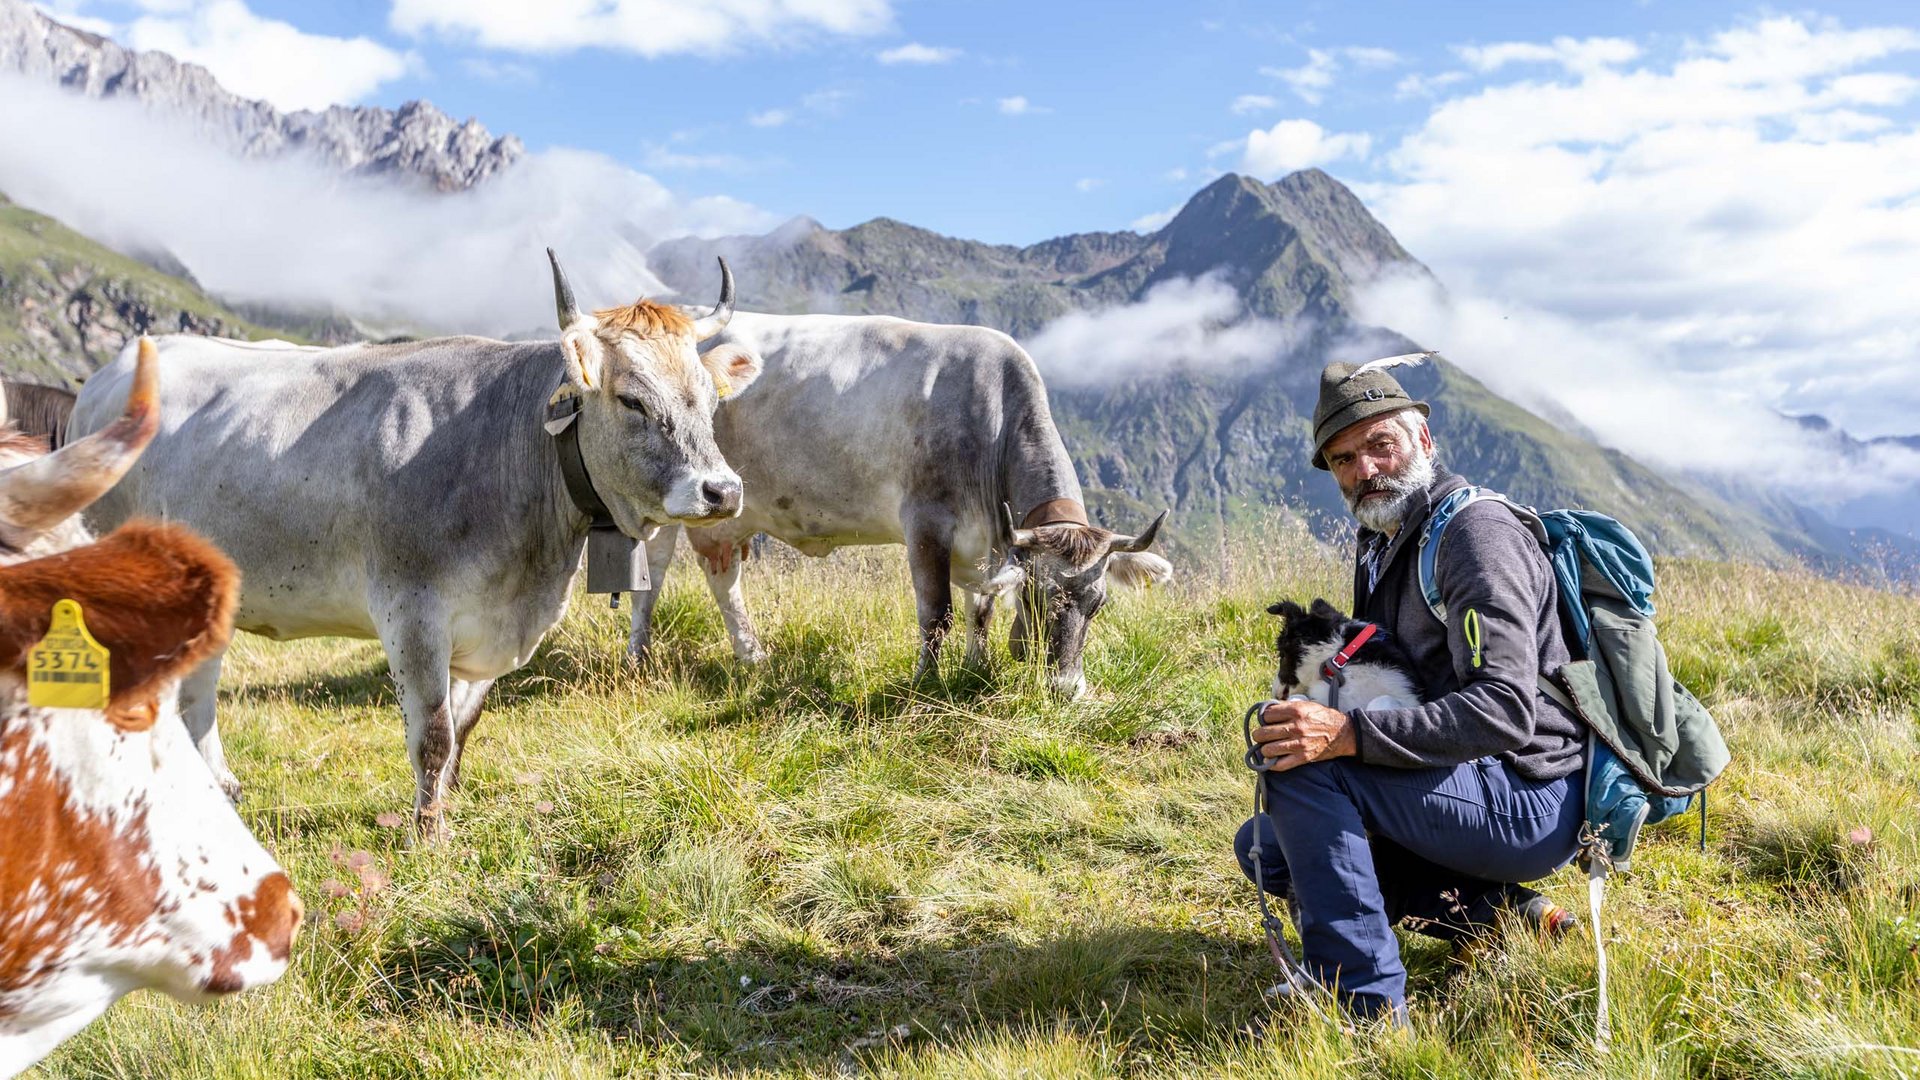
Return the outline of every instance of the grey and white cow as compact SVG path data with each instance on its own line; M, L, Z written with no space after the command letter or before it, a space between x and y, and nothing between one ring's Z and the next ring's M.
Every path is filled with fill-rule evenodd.
M746 348L721 346L699 356L695 344L721 331L732 313L732 287L724 265L721 304L702 317L648 301L582 314L556 259L553 268L562 340L514 344L470 337L323 349L178 336L159 340L170 377L163 392L162 429L139 463L91 514L102 525L144 515L185 522L227 550L244 574L237 627L276 639L329 636L376 637L385 648L401 701L416 780L415 821L429 835L445 831L443 805L486 692L496 678L523 665L563 612L591 521L567 495L557 440L544 428L549 401L580 398L576 436L591 482L621 531L639 538L664 522L708 523L738 514L742 487L713 442L716 381L736 389L753 381L761 364ZM181 702L190 733L231 794L239 789L224 760L214 714L218 656L188 678ZM131 353L125 353L86 384L73 413L74 432L97 430L124 399Z
M932 671L953 617L952 586L960 587L966 606L969 662L981 661L997 597L1020 592L1010 644L1018 658L1043 641L1055 690L1075 696L1085 688L1081 659L1088 623L1104 601L1108 576L1161 581L1172 573L1164 559L1147 552L1166 513L1135 537L1087 524L1080 484L1051 416L1044 386L1033 360L1008 335L982 327L917 323L889 317L741 313L735 317L713 348L748 350L762 357L764 368L754 391L723 403L715 419L716 440L745 483L745 510L734 520L687 533L702 560L738 657L752 661L763 654L740 593L740 558L751 535L763 531L813 556L847 545L906 543L922 638L917 675ZM648 543L653 591L635 594L630 651L637 660L649 649L652 611L670 563L678 530L668 528Z

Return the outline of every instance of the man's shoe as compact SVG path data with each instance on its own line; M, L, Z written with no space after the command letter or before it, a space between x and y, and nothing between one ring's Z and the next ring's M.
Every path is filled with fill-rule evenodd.
M1580 923L1572 912L1560 907L1538 892L1516 885L1508 888L1504 906L1518 914L1546 942L1556 942L1562 939Z

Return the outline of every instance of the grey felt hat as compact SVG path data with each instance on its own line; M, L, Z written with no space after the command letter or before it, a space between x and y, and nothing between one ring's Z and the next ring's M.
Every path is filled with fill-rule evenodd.
M1324 456L1324 448L1339 432L1358 422L1407 408L1417 409L1423 416L1430 415L1428 403L1413 400L1388 369L1418 363L1431 356L1433 352L1422 352L1380 359L1357 365L1341 362L1329 364L1323 369L1314 417L1314 467L1326 471L1329 467Z

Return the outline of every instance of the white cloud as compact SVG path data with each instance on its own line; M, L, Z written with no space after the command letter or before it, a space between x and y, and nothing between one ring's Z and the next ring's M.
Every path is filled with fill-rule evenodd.
M1167 171L1164 175L1164 179L1169 182L1178 183L1185 182L1189 177L1189 170L1184 167L1176 167Z
M1300 99L1317 106L1334 83L1334 77L1343 67L1343 61L1362 68L1382 68L1401 63L1401 56L1389 49L1367 46L1348 46L1332 49L1309 48L1307 64L1292 68L1261 67L1261 74L1283 81Z
M1182 202L1174 205L1162 211L1147 214L1135 219L1129 223L1129 229L1144 234L1150 234L1159 230L1172 221L1186 204Z
M929 46L918 43L910 43L882 51L875 56L882 65L913 64L917 65L944 64L961 56L963 51L955 47Z
M1280 103L1274 98L1268 95L1244 94L1237 97L1230 105L1230 111L1237 115L1244 115L1274 109Z
M1920 430L1920 324L1913 319L1912 268L1920 263L1920 130L1909 113L1915 83L1885 59L1920 51L1920 34L1903 28L1847 29L1833 23L1771 16L1685 46L1670 57L1587 63L1558 43L1541 46L1560 68L1469 91L1436 105L1424 123L1384 156L1392 179L1357 187L1369 207L1459 298L1456 311L1422 329L1382 304L1377 316L1459 359L1504 392L1561 402L1612 444L1660 463L1708 465L1738 471L1753 457L1811 501L1876 479L1833 474L1833 462L1775 430L1775 412L1819 412L1862 436Z
M521 0L394 0L390 16L392 28L411 35L434 35L505 51L550 53L597 47L651 57L688 53L719 54L735 52L748 45L788 46L822 35L865 36L885 32L893 26L891 0L613 0L562 0L534 5Z
M1549 43L1507 42L1484 46L1456 46L1453 51L1469 66L1482 73L1491 72L1514 63L1555 63L1574 72L1589 72L1630 62L1640 55L1640 48L1631 41L1618 38L1599 38L1577 39L1561 36Z
M1466 80L1469 76L1463 71L1447 71L1429 75L1410 73L1399 80L1395 88L1395 97L1401 99L1416 97L1434 97L1444 88Z
M1672 472L1715 473L1783 489L1800 500L1829 509L1847 500L1899 491L1920 481L1920 456L1887 447L1873 455L1878 468L1838 471L1830 443L1787 419L1718 370L1690 370L1675 350L1647 328L1621 324L1598 326L1586 319L1439 287L1432 278L1391 277L1362 288L1355 307L1363 322L1390 326L1482 377L1495 391L1528 406L1565 409L1604 440L1628 450L1643 461Z
M1320 104L1325 90L1331 87L1338 63L1332 51L1310 48L1308 63L1296 68L1261 68L1262 73L1279 79L1290 87L1296 95L1309 104Z
M1154 286L1140 301L1091 312L1072 312L1053 321L1024 343L1051 385L1084 385L1181 369L1219 369L1268 365L1293 350L1312 335L1311 319L1297 319L1282 323L1248 315L1234 287L1210 274L1197 279L1173 279Z
M1342 55L1359 66L1373 68L1382 68L1392 66L1401 62L1402 58L1392 50L1378 47L1354 46L1341 50Z
M125 41L135 49L164 51L178 59L207 67L226 88L241 96L263 100L283 110L314 109L359 102L386 83L407 74L418 60L365 37L342 38L306 33L288 23L255 15L241 0L207 0L152 9L128 26Z
M0 78L0 99L22 107L0 109L0 142L17 150L0 156L0 191L117 248L171 252L214 293L234 299L337 308L376 323L485 334L552 330L552 298L543 248L551 244L565 259L583 304L619 303L662 288L647 270L643 252L655 241L676 235L759 232L778 223L774 216L727 197L687 198L601 155L562 150L539 152L469 192L442 195L375 179L343 178L339 171L299 158L246 162L197 138L190 130L127 100L92 101L20 79Z
M1244 146L1241 169L1251 175L1272 178L1301 169L1324 164L1348 157L1366 158L1371 148L1371 136L1365 133L1329 133L1312 120L1288 119L1279 122L1268 129L1251 131L1243 142L1224 144L1229 148L1238 149Z
M1052 109L1033 104L1027 97L1017 95L998 99L997 104L998 111L1003 114L1013 116L1049 113Z
M791 110L775 108L752 114L748 118L748 123L752 126L766 128L783 126L793 119Z
M1074 188L1081 193L1088 193L1106 184L1106 180L1102 178L1093 178L1089 177L1076 180Z

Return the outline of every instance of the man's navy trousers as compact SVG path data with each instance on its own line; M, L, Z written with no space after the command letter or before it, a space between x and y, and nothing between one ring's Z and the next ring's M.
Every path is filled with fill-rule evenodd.
M1486 925L1491 914L1469 910L1500 883L1519 883L1543 877L1572 860L1583 815L1582 770L1552 781L1528 781L1506 763L1491 756L1451 767L1404 769L1339 758L1265 775L1267 820L1249 819L1234 843L1243 870L1252 876L1251 851L1256 831L1262 835L1262 865L1268 891L1293 900L1306 967L1358 1014L1404 1014L1405 972L1391 925L1408 915L1443 928Z

